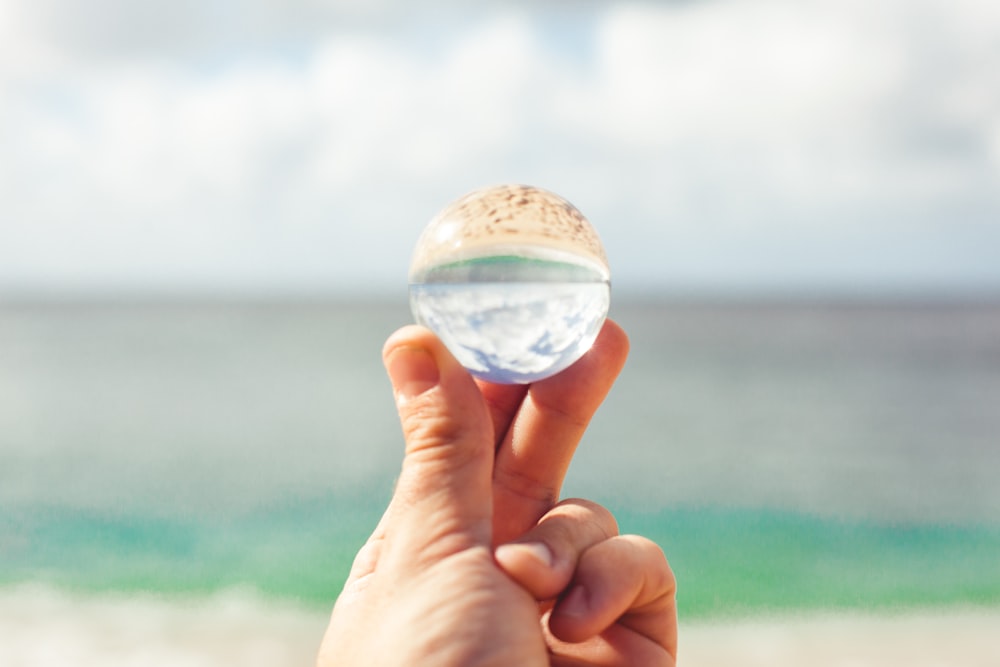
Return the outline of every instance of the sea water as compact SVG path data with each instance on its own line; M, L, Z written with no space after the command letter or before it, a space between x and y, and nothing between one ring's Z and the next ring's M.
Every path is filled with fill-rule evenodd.
M662 546L679 581L682 619L766 612L1000 604L1000 447L1000 303L747 303L632 301L617 294L613 316L630 336L631 357L576 451L562 494L589 498L611 509L624 532L647 536ZM258 591L269 614L286 600L308 603L326 617L355 556L384 511L400 469L402 435L380 354L383 341L410 318L406 300L383 303L352 301L264 303L0 303L0 616L5 590L35 584L94 596L140 594L201 600L232 589ZM86 605L33 626L41 644L59 652L78 638L114 648L106 623L87 634L95 617ZM31 601L49 598L30 592L0 624L0 650L25 636ZM253 645L279 625L269 615ZM224 637L213 625L204 636Z
M610 301L610 287L606 281L582 282L534 282L475 282L415 284L410 287L411 308L417 321L435 332L464 367L476 376L489 381L508 384L533 382L564 370L581 357L592 345L607 315Z

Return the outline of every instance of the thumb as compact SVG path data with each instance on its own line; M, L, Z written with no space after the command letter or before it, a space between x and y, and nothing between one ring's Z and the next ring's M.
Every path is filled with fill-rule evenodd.
M471 376L429 330L416 326L408 326L393 334L385 344L383 359L393 388L406 445L406 453L385 526L393 547L407 558L426 556L433 561L455 551L478 545L489 545L492 516L493 429L486 403Z

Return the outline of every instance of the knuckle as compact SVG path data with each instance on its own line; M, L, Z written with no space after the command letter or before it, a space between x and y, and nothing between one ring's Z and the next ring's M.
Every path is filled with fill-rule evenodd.
M659 591L662 597L674 597L676 590L676 579L665 553L659 544L648 538L636 535L622 536L631 543L636 553L637 559L642 565L648 584L652 590Z
M517 497L528 501L541 508L539 515L555 505L558 497L558 488L546 483L534 475L517 470L498 462L494 472L494 482L506 491Z
M468 436L468 427L462 420L442 411L433 402L421 400L422 396L401 410L401 422L408 453L424 450L430 450L462 440Z
M595 502L580 498L572 498L561 501L554 509L554 513L564 515L588 529L600 532L602 539L609 539L619 534L619 526L613 514L605 507Z
M605 508L590 501L575 499L569 499L558 504L541 519L535 529L536 538L545 542L560 561L575 563L592 547L606 542L617 535L617 525L612 514Z

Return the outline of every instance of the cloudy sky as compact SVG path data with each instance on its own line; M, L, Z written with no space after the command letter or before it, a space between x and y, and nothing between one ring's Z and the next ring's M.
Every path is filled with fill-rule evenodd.
M591 219L606 243L616 287L625 290L927 292L1000 291L1000 5L996 0L715 0L631 3L549 1L473 3L321 0L0 0L0 293L122 292L307 293L404 290L410 252L422 227L437 210L469 189L502 182L526 182L553 190L574 202Z

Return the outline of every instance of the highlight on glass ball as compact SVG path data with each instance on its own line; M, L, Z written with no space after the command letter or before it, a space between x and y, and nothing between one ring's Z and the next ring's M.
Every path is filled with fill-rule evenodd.
M416 322L434 331L461 364L477 377L496 383L526 384L552 376L573 364L593 345L610 307L610 273L605 251L594 228L572 204L551 192L524 185L502 185L472 192L451 203L428 224L417 243L409 273L410 304Z

